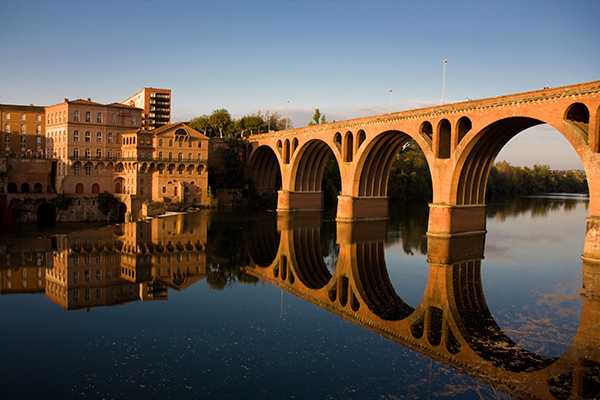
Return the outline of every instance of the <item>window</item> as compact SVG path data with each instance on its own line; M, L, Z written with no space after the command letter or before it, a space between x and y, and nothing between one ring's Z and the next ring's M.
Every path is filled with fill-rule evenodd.
M143 159L144 159L144 152L140 152L140 158Z
M85 175L91 175L91 168L93 166L89 163L85 165Z
M143 195L143 191L144 193L143 188L144 187L140 188L140 195Z
M163 144L163 140L161 139L159 139L159 146L162 146Z
M10 113L6 113L5 116L5 117L8 121L10 118Z
M74 122L79 122L79 111L74 111Z
M202 144L200 140L198 143L198 148L201 148L202 146Z
M78 271L74 271L73 274L73 281L74 283L78 283L79 278L79 274Z
M198 160L199 162L202 158L202 154L198 154Z
M188 161L192 161L192 153L188 153Z
M78 158L79 154L78 152L78 148L74 148L73 151L73 156L74 158Z
M91 118L91 115L89 111L87 113L86 111L85 118L85 122L90 122Z
M192 148L190 147L192 147L192 143L190 140L188 143L188 147Z
M113 112L112 117L112 124L116 124L116 116Z
M97 143L101 143L102 141L102 134L101 132L97 132Z
M38 125L36 127L36 134L39 135L41 134L41 127L42 126Z
M86 282L88 282L90 278L90 272L89 270L85 270L84 275L85 278L84 278Z
M97 123L102 123L102 116L101 112L98 112L97 115Z
M172 147L173 143L173 141L171 140L169 140L169 146Z
M26 133L26 127L23 123L21 126L21 133L24 134Z
M107 141L108 143L112 143L113 141L113 136L112 132L109 132L107 137Z
M26 115L25 114L21 114L21 120L26 120Z
M85 142L91 142L91 135L89 131L86 131L85 134Z
M131 116L131 125L134 126L135 126L136 122L136 120L135 116Z
M108 158L111 159L112 159L112 150L108 150Z
M151 161L152 157L152 152L148 152L148 159L150 159Z
M85 154L85 158L88 159L90 158L90 149L88 148L86 148L84 154Z
M182 153L179 153L178 156L178 161L182 161L183 159Z
M169 152L169 156L168 157L169 161L172 161L173 157L172 158L172 154L173 153Z
M36 121L41 121L41 115L37 114L39 115L36 115Z
M74 165L74 175L79 175L80 173L80 164L78 163Z
M96 152L96 156L99 160L102 157L101 150L102 149L97 149Z
M158 159L161 160L162 160L162 152L159 152Z
M164 169L164 165L160 164L158 170L159 168L159 174L163 174Z
M118 151L117 149L116 154L116 158L120 158L120 154L121 154L119 149Z
M162 188L162 193L166 193L166 188L164 185Z
M40 143L41 145L41 137L36 137L36 143Z
M10 126L9 124L5 124L5 133L8 133L6 134L10 133Z

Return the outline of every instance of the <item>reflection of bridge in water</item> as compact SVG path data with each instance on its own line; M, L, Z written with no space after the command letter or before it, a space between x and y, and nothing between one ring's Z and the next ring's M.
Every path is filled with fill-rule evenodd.
M247 239L246 271L359 325L520 398L589 398L600 393L600 256L597 225L589 221L583 260L583 307L580 325L573 341L561 357L549 357L536 354L517 345L499 327L488 309L483 292L480 272L486 232L439 237L430 234L428 241L429 278L424 296L416 308L409 306L394 289L389 279L385 259L386 221L354 224L337 223L338 263L333 276L327 267L321 254L319 215L292 216L266 222L255 228Z

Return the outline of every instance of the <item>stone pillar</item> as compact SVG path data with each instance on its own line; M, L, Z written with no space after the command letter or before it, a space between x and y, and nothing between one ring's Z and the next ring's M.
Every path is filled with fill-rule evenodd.
M338 199L337 216L336 220L339 222L349 222L363 220L380 220L389 218L389 202L388 197L357 197L346 195L340 195Z
M320 211L324 209L323 196L322 192L295 192L284 190L278 191L277 212L309 211Z
M485 205L450 205L443 203L431 203L430 208L427 237L441 237L456 236L461 234L466 235L474 235L486 232L486 220Z

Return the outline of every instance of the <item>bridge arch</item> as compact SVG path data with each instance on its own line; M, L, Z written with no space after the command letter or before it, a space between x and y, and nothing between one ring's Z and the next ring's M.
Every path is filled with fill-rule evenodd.
M370 142L368 147L364 151L361 158L358 163L356 170L358 185L353 185L357 188L346 189L345 193L350 192L351 195L365 197L385 197L387 194L387 185L389 176L394 159L396 155L411 138L408 134L400 131L386 131Z
M258 190L272 189L277 190L281 187L281 169L278 157L275 152L268 146L260 146L253 153L249 161L249 169L250 177L254 182Z
M341 164L337 152L333 152L330 146L324 141L313 139L305 143L299 150L291 171L290 189L299 192L321 192L322 179L325 166L330 156L334 154L339 166Z

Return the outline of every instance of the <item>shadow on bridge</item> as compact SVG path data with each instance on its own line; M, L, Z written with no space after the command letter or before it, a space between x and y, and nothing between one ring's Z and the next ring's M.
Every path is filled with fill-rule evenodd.
M386 221L361 222L352 224L337 222L337 243L340 251L334 273L327 268L322 255L320 238L322 225L319 213L279 214L277 222L263 223L247 236L246 267L247 272L336 314L341 317L507 392L518 398L589 398L600 391L600 248L600 223L589 219L583 263L583 310L578 330L572 343L561 357L550 357L537 354L519 346L506 335L495 321L486 303L481 280L481 264L484 257L485 232L479 231L441 237L433 235L428 238L427 246L429 277L424 296L415 308L408 305L394 289L389 277L385 259Z

